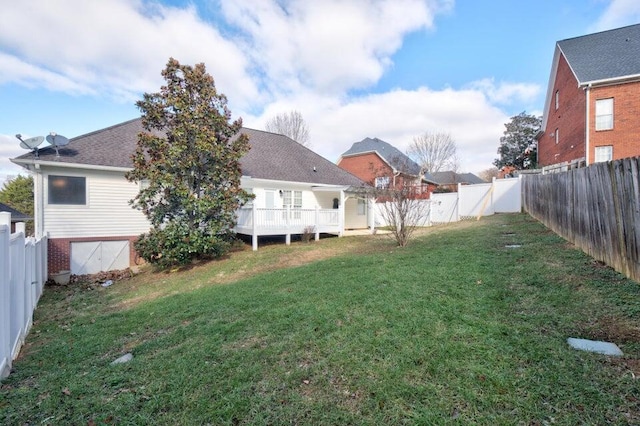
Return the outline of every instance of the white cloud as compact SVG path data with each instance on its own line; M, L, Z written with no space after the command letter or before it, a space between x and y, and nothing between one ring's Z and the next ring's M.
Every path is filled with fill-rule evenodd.
M6 52L0 59L0 65L12 65L11 70L4 70L0 76L2 82L12 82L75 94L101 93L128 101L139 98L140 92L157 90L161 82L160 72L171 55L186 65L204 61L209 72L216 76L216 83L221 90L241 104L259 97L257 89L247 72L248 65L245 57L232 42L224 38L217 29L200 19L192 6L184 9L163 6L138 0L111 0L107 3L81 0L33 0L28 2L12 2L10 6L5 5L0 16L0 49Z
M509 105L515 101L531 101L540 89L537 85L479 80L458 90L452 88L436 91L424 87L414 90L398 90L353 98L347 95L351 90L373 87L392 64L392 59L410 32L434 29L435 16L452 10L453 0L329 0L320 2L297 0L221 0L214 19L228 26L218 27L200 17L195 7L176 8L141 0L112 0L105 2L78 0L32 0L28 2L11 2L0 14L0 84L13 83L76 95L104 96L129 102L139 98L142 91L156 91L162 82L160 72L170 55L187 65L205 61L208 70L216 79L216 87L228 96L234 116L241 115L248 126L262 129L265 120L278 112L298 109L310 125L312 149L333 161L353 143L368 136L382 138L404 151L414 137L428 130L449 131L457 141L464 171L476 172L488 168L494 158L507 116L497 105ZM0 137L0 154L4 159L24 153L13 137ZM0 175L6 162L13 172L15 166L2 159Z
M542 89L539 84L500 82L496 84L493 78L486 78L481 80L476 81L469 84L469 88L478 90L485 94L492 103L507 105L515 101L522 102L531 102L539 95Z
M428 130L450 132L457 142L463 171L478 172L489 167L494 159L504 127L509 118L504 112L490 103L482 92L474 89L433 91L426 87L415 90L399 90L343 101L333 97L309 93L283 100L267 108L263 114L257 117L247 116L245 123L248 127L263 128L263 123L275 113L295 109L299 110L309 125L311 148L333 162L355 142L367 137L378 137L405 151L414 136L418 136Z
M1 188L7 176L13 176L25 172L23 168L12 163L9 159L27 153L27 150L20 148L18 139L13 136L0 134L0 188Z
M391 56L401 47L404 36L409 32L432 27L435 14L450 9L450 2L410 0L377 1L373 0L356 0L349 2L337 0L328 0L320 2L291 0L287 1L248 1L222 0L222 9L228 21L245 36L244 43L255 64L267 74L267 84L272 91L290 93L305 87L338 94L350 89L366 87L377 82L391 62Z
M640 20L640 3L636 0L611 0L610 4L594 26L594 31L602 31L638 23Z

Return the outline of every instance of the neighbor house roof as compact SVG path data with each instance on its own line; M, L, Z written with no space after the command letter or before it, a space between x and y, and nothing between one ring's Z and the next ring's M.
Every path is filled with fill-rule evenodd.
M320 184L354 186L365 186L364 182L350 173L339 168L333 163L289 138L285 136L258 130L242 128L241 132L248 135L251 148L241 159L242 175L254 178ZM129 169L133 167L131 156L135 151L139 132L144 131L141 120L138 118L70 139L68 145L58 148L59 158L54 149L48 147L40 150L38 160L41 162L85 166L89 168L100 167L111 167L123 169ZM34 160L33 154L29 153L12 160L19 164L27 164Z
M462 183L463 184L470 184L487 183L473 173L457 173L453 171L444 171L442 172L436 172L432 174L436 182L440 185L446 185Z
M559 49L565 57L577 79L579 84L584 84L632 76L640 76L640 24L625 27L563 40L556 43Z
M394 169L396 172L400 172L419 177L421 169L419 165L412 160L405 154L390 144L377 138L371 138L367 137L361 141L354 143L351 148L342 154L341 157L346 157L359 155L367 153L375 153ZM423 178L429 182L436 182L429 173L424 173Z
M1 203L0 204L0 212L6 212L11 213L11 222L19 222L29 220L33 219L32 218L21 212L5 204Z
M542 129L546 128L555 83L559 64L560 57L564 56L579 86L583 86L621 82L631 79L640 79L640 24L625 27L558 41L556 44L544 107Z

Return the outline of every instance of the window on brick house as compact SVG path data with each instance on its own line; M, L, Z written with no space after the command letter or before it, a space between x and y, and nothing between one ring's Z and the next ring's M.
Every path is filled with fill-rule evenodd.
M557 128L556 127L554 135L555 137L555 144L558 144L559 142L559 129Z
M48 204L63 205L86 205L86 178L84 177L63 176L49 175L48 178Z
M389 187L390 182L390 178L387 176L384 176L380 177L376 177L375 180L375 187L379 189L384 189Z
M613 146L608 145L610 146L599 146L595 147L595 162L602 162L611 161L613 158Z
M555 109L558 110L559 108L559 90L556 90L555 95Z
M613 129L613 115L614 111L613 98L606 99L600 99L596 100L595 109L595 129L596 131Z

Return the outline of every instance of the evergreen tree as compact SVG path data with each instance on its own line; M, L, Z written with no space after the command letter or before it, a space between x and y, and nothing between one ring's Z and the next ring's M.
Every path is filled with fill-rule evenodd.
M537 165L537 143L535 137L541 128L542 118L524 112L512 117L510 122L505 124L506 129L500 139L500 145L497 152L501 156L494 160L493 164L497 167L500 168L506 165L512 165L518 169L535 168Z
M152 224L152 230L139 238L135 246L142 258L163 267L188 264L194 259L219 257L228 251L235 224L235 212L251 196L240 187L241 170L239 160L249 149L247 135L239 134L242 124L241 118L231 122L231 113L227 107L227 98L216 90L214 80L206 71L204 64L186 67L171 57L162 73L166 82L157 93L146 93L137 104L142 113L142 121L145 131L139 134L137 148L133 157L134 169L125 175L130 181L143 182L143 188L131 203L143 211Z

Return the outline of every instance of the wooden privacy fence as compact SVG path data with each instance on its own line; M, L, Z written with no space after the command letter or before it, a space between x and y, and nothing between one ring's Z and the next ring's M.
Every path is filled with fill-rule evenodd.
M577 169L562 173L539 175L525 175L523 182L523 202L525 210L532 216L594 258L603 262L636 281L640 281L640 199L639 176L640 156L604 163L597 163L585 168Z
M24 223L17 224L15 233L11 234L10 229L11 215L7 213L0 213L0 379L9 375L12 362L17 356L32 323L33 312L42 293L47 276L47 243L46 236L38 240L32 238L25 238L25 228Z

